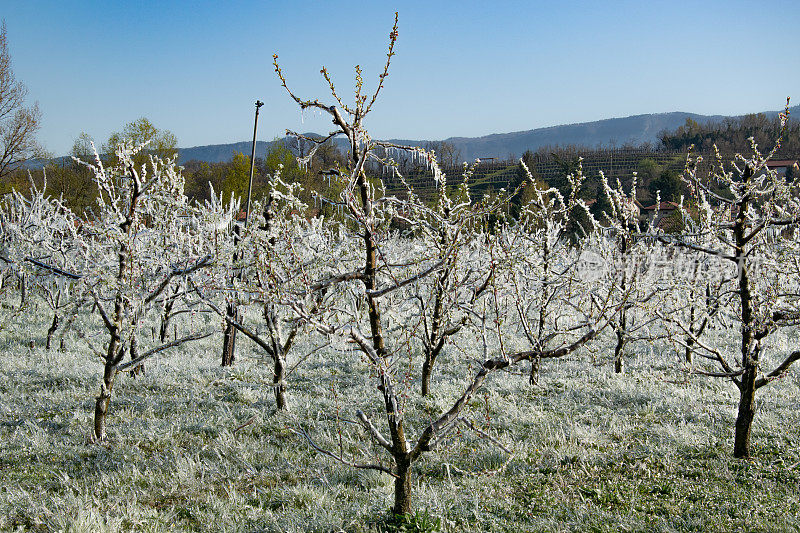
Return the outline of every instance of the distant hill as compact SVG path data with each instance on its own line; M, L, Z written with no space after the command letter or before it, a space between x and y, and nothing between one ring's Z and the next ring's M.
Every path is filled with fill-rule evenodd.
M243 141L234 143L226 144L208 145L185 148L179 148L179 156L178 163L181 164L191 160L196 160L208 162L226 162L232 160L234 152L241 152L248 156L250 155L252 147L252 141ZM256 157L262 156L266 153L269 143L265 141L257 141L256 146Z
M720 115L703 115L685 112L672 112L668 113L647 114L567 125L562 125L508 133L501 133L478 137L452 137L444 140L455 145L464 160L470 161L482 157L508 158L509 153L519 157L527 150L534 151L544 146L575 145L590 148L630 145L640 145L644 143L658 144L657 134L663 130L673 130L683 125L688 117L700 123L723 120L728 117ZM179 148L179 163L194 160L221 162L231 160L234 150L250 155L251 142L244 141L236 143ZM404 145L421 146L429 141L423 140L391 139L389 141ZM257 156L264 154L269 143L259 140L256 151ZM800 106L793 106L792 118L797 119L800 114ZM764 113L770 117L778 115L778 110Z
M458 148L465 159L470 160L481 157L493 157L506 158L510 153L519 156L527 150L534 151L544 146L567 145L574 145L592 148L631 145L637 146L646 143L658 144L657 134L664 130L673 130L684 124L687 118L700 122L724 119L722 116L709 116L680 112L638 115L624 118L616 118L584 123L555 126L524 131L490 135L474 138L455 137L446 140Z

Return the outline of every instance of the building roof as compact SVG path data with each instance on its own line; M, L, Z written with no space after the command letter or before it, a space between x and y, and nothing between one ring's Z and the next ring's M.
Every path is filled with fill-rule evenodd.
M798 160L771 160L767 162L767 168L778 168L794 166L798 164Z
M646 211L654 211L657 209L660 211L670 211L674 210L678 208L678 204L674 202L668 201L661 201L658 205L654 204L650 206L645 207L641 208Z

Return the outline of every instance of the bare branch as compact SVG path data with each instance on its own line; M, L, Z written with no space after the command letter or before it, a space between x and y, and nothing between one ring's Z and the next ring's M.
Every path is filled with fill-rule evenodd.
M763 387L773 380L779 378L786 372L793 363L800 359L800 351L795 351L788 356L782 363L771 372L764 377L757 379L755 385L756 389Z
M744 369L736 371L730 372L711 372L697 369L693 369L691 373L706 376L712 377L727 378L734 378L740 376L744 373Z
M488 440L497 446L505 452L510 454L514 453L506 447L498 440L474 425L474 423L467 419L463 417L459 417L459 421L474 431L480 436Z
M200 259L192 266L182 269L174 268L154 290L149 294L145 300L145 304L149 303L160 295L174 277L190 274L200 269L211 265L212 257L211 255L207 255Z
M356 414L364 428L372 435L381 446L390 451L392 450L392 446L388 441L371 422L363 411L357 409Z
M318 452L331 458L345 465L359 469L365 469L381 471L393 477L397 478L397 475L388 468L382 465L366 464L360 464L347 460L342 457L322 448L316 444L302 428L298 427L297 429L291 429L291 431L305 438L309 445Z
M32 258L26 256L25 260L33 264L38 267L46 269L58 275L77 280L82 278L82 275L73 273L47 264Z
M168 343L163 344L148 351L136 358L126 363L117 366L116 368L117 372L124 372L126 369L137 366L147 359L163 351L173 347L176 347L190 341L199 340L208 337L214 333L212 331L207 333L197 333L186 336Z
M253 415L249 420L242 424L236 427L232 432L234 434L243 429L255 421L257 415Z

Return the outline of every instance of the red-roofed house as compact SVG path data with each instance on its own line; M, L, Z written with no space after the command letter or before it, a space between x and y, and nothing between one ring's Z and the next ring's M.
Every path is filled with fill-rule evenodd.
M648 222L654 221L654 227L662 227L665 218L666 218L673 214L678 208L678 204L670 201L663 201L659 204L655 204L645 207L641 207L641 213L647 217Z
M795 177L800 176L800 168L798 165L798 160L794 159L795 160L771 160L766 163L768 168L777 172L779 176L785 176L789 173Z

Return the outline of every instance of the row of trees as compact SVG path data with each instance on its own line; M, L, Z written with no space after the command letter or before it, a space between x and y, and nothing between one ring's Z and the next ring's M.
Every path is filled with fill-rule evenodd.
M785 374L800 354L769 342L779 329L798 327L800 194L797 187L765 166L774 151L762 154L756 145L732 162L717 161L713 175L701 176L696 159L689 159L679 211L688 232L671 236L638 221L635 177L629 186L600 178L607 209L595 216L584 199L585 180L580 162L565 175L565 188L550 187L529 175L518 187L473 201L468 167L459 185L448 186L434 151L372 140L363 124L383 89L398 36L396 19L384 67L375 90L367 92L358 66L354 103L342 100L328 71L321 70L331 90L331 104L299 97L290 88L275 55L274 68L283 87L297 105L326 113L349 146L347 161L333 161L321 187L291 179L278 170L265 177L266 195L253 206L248 225L234 232L238 204L234 192L211 188L204 203L188 199L185 179L174 162L123 144L108 167L98 155L86 168L99 192L92 209L78 215L44 185L8 196L0 216L3 276L35 279L42 295L61 290L52 309L68 326L80 312L91 315L75 333L103 363L100 391L95 401L93 439L106 440L108 415L118 374L141 368L147 359L219 331L196 331L171 339L166 325L183 311L208 310L253 341L272 366L276 408L291 409L291 374L309 359L294 349L300 344L348 361L349 373L339 372L334 388L349 404L365 438L346 448L312 438L302 420L294 431L314 450L350 467L381 471L395 480L394 513L412 511L413 470L420 458L465 431L507 451L504 441L473 419L470 403L479 391L493 387L495 373L527 364L532 384L546 360L578 353L588 346L613 346L608 355L618 373L635 343L666 338L681 355L681 370L728 380L740 391L734 456L749 457L755 393ZM368 163L404 182L398 163L400 153L429 165L436 191L434 202L422 201L410 185L400 194L388 194L380 175L367 175ZM300 137L310 148L301 162L311 165L325 139ZM371 383L372 397L351 394L350 381ZM423 413L412 407L416 394L435 397ZM142 334L143 323L161 322L160 336ZM105 335L102 346L83 329L92 325ZM513 199L524 196L515 217L508 216ZM228 313L231 303L244 312Z
M132 159L136 168L145 165L151 155L164 159L176 158L178 154L176 138L171 132L157 128L147 119L142 117L124 126L121 131L112 133L106 142L97 146L88 134L82 133L75 141L69 158L53 159L41 169L31 171L40 182L45 174L49 194L60 197L75 212L82 213L93 207L99 193L90 170L84 163L93 163L96 148L102 163L107 169L119 164L116 148L124 144L132 148L147 145ZM268 190L268 176L280 170L285 179L302 184L306 190L325 190L331 181L319 172L344 162L346 156L332 143L327 143L323 150L318 150L312 163L301 168L297 158L303 151L296 146L289 147L277 140L270 144L264 157L256 157L253 190L253 195L258 198L265 196ZM212 163L193 160L185 163L182 173L185 183L185 190L190 201L204 202L210 200L209 184L227 199L246 195L249 180L250 157L235 151L230 162ZM0 194L16 189L21 190L27 187L29 170L19 167L6 174L0 187Z
M686 123L674 131L663 131L658 136L662 147L671 150L687 150L692 146L697 150L704 152L712 152L715 147L725 154L731 154L739 152L747 152L750 148L750 138L762 146L770 145L780 136L782 140L782 148L778 154L788 154L796 156L800 151L800 121L794 120L788 123L783 116L768 117L766 114L760 113L705 123L701 123L687 117Z

